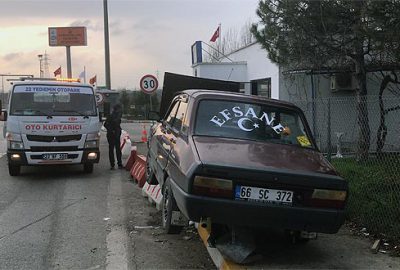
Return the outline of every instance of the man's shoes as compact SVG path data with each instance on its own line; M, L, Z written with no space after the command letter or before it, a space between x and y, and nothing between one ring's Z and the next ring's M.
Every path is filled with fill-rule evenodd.
M123 165L118 165L119 170L120 169L123 169L124 168Z
M113 164L110 168L110 170L114 170L114 166Z

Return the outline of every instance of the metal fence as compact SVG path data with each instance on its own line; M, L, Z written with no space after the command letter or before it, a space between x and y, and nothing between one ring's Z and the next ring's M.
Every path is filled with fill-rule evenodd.
M389 238L400 238L400 98L384 98L380 100L378 96L368 96L363 102L358 102L356 97L327 98L310 101L291 101L303 110L312 130L319 148L331 161L341 175L349 181L350 193L347 211L349 219L366 228L372 233L384 234ZM364 110L360 116L359 110Z

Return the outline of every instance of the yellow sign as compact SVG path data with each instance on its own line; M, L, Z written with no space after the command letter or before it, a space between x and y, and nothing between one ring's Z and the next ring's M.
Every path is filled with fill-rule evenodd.
M297 140L300 144L302 146L306 146L304 147L311 146L311 144L307 137L305 136L299 136L298 135Z
M86 27L50 27L48 28L49 40L49 46L86 46L87 42Z

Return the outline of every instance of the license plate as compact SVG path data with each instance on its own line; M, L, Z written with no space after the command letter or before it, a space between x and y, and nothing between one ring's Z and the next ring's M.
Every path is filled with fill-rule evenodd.
M64 160L68 158L68 154L66 153L54 153L50 154L43 154L42 157L43 160Z
M274 203L291 205L293 197L293 191L282 190L270 189L254 187L246 186L241 186L237 185L235 191L235 198L239 200L243 200L256 201Z

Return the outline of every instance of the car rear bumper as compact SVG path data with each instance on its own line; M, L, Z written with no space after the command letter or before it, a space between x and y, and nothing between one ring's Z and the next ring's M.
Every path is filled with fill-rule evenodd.
M200 196L189 194L184 191L173 181L171 182L173 193L178 206L182 213L189 219L198 223L201 218L211 218L212 222L231 225L272 228L295 230L324 233L336 234L344 222L344 210L313 208L285 206L224 199Z

